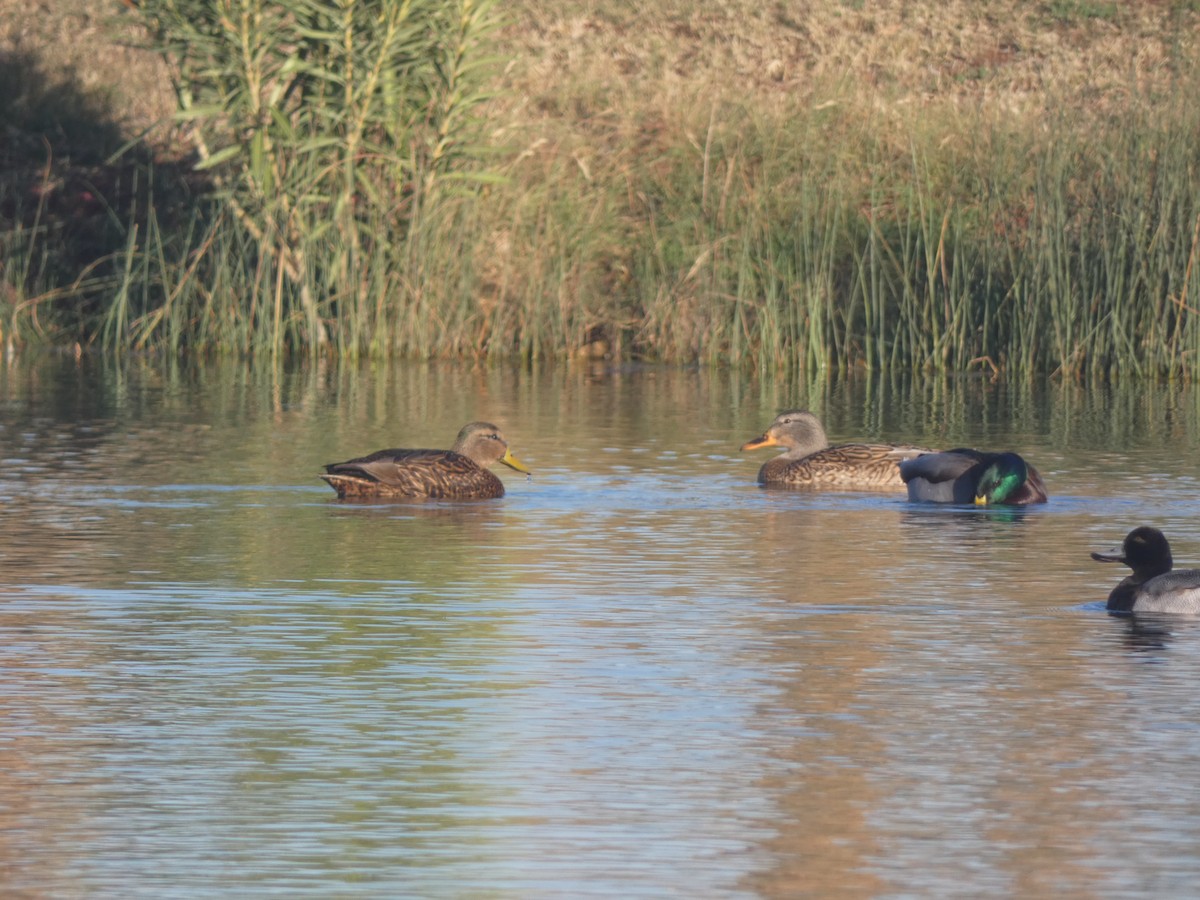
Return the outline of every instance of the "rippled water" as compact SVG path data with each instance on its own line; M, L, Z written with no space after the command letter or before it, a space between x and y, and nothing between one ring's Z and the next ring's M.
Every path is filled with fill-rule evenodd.
M1200 882L1200 620L1133 620L1105 615L1102 601L1123 572L1088 559L1143 522L1164 529L1181 565L1200 565L1200 395L1194 387L1011 387L982 381L801 383L706 371L594 367L534 373L423 366L263 373L232 367L181 369L41 360L0 371L0 873L8 893L61 896L737 896L1186 895ZM765 492L753 480L766 456L736 450L789 405L817 410L835 440L874 438L1019 449L1042 469L1053 500L1045 507L1011 511L911 506L893 494ZM501 502L341 504L315 476L323 463L394 445L443 446L473 417L499 421L533 479L500 469L510 491Z

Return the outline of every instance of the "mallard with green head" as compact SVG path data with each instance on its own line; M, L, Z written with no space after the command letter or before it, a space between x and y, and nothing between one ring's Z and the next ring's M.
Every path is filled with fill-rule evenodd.
M830 445L822 424L814 414L805 410L788 410L780 413L763 434L741 445L743 451L774 446L783 447L785 452L765 463L759 470L757 482L768 487L808 488L838 488L860 490L901 490L904 486L898 467L900 460L933 451L926 448L882 443L850 443Z
M1110 612L1200 614L1200 569L1172 570L1173 562L1169 543L1160 530L1143 525L1128 533L1120 547L1107 552L1092 552L1093 560L1108 562L1121 562L1134 570L1112 590L1108 598L1106 607Z
M1047 502L1047 493L1039 472L1019 455L1011 452L984 452L963 447L942 452L926 454L902 461L899 466L900 475L907 486L909 499L914 501L982 505L1023 505Z
M462 428L451 450L395 449L380 450L367 456L325 466L326 474L319 476L331 485L341 499L393 497L448 499L489 499L505 496L504 484L487 467L498 462L525 474L530 471L513 456L500 429L487 422L472 422Z

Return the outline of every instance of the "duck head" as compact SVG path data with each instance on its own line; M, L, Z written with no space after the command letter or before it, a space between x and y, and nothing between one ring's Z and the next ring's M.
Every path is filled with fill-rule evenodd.
M1028 468L1023 458L1016 453L1006 452L997 455L987 466L981 474L976 488L974 501L976 505L987 505L1004 503L1011 496L1024 484L1028 476Z
M464 426L460 431L452 450L471 459L479 465L486 466L499 462L517 471L528 474L530 470L512 454L506 440L498 427L488 422L473 422Z
M1093 552L1091 555L1094 560L1105 562L1120 562L1130 567L1137 575L1148 578L1168 572L1172 569L1173 561L1168 540L1162 532L1152 527L1141 526L1128 533L1121 546L1105 553Z
M799 451L799 455L806 455L827 448L828 444L826 433L819 419L811 412L804 410L788 410L780 413L763 434L744 443L740 449L744 451L774 446L782 447L791 452Z

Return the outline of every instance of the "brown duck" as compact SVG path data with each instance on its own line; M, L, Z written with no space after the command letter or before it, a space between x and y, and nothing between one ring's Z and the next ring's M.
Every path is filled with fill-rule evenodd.
M838 488L862 490L904 490L905 485L900 475L899 462L931 450L912 446L877 443L848 443L831 446L819 420L813 413L803 410L788 410L779 414L764 434L743 444L742 451L772 446L785 447L785 452L764 464L758 474L758 482L766 486L806 488Z
M472 422L462 428L451 450L387 449L378 451L367 456L325 466L326 474L319 476L330 484L342 499L393 497L450 499L489 499L505 496L504 484L486 467L499 462L525 474L530 471L513 456L500 429L487 422Z

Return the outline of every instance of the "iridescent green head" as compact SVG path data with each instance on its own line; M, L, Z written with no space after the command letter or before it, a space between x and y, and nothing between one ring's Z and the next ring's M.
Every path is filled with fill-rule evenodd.
M1028 470L1024 459L1017 454L1006 452L997 455L982 472L975 491L975 505L1002 504L1024 484L1028 476Z

